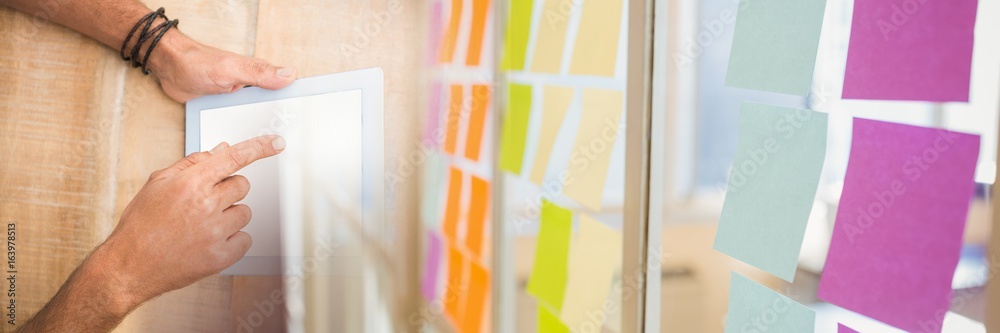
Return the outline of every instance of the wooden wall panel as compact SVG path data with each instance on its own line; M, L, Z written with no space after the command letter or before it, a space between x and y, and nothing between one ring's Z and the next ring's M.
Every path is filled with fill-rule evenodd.
M114 53L95 42L69 30L0 6L0 93L0 220L3 224L14 223L17 229L17 317L19 326L39 310L58 289L72 271L111 230L115 174L117 130L120 111L114 103L120 93L122 67L118 66ZM5 323L0 330L8 332L14 329Z
M378 303L389 307L395 326L394 331L415 331L415 327L407 326L406 317L415 312L419 279L416 264L418 260L416 206L416 175L405 171L400 159L417 150L419 116L420 68L423 58L422 19L427 4L421 0L355 0L333 1L287 0L260 0L255 56L268 59L277 64L298 67L303 77L370 67L382 67L385 77L385 169L387 173L395 172L404 180L393 187L387 187L386 228L381 244L365 244L367 253L389 253L381 258L374 258L379 277L325 277L313 279L306 290L307 318L307 328L314 332L337 331L336 326L352 331L360 327L348 322L362 320L352 314L365 304ZM368 283L377 283L378 295L366 294ZM368 251L367 246L381 246L383 251ZM412 165L413 170L420 166Z

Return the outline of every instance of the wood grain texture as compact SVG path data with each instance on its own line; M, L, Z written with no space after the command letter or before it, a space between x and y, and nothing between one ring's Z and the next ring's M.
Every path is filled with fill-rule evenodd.
M281 65L298 67L301 77L305 77L371 67L381 67L385 74L385 173L396 173L402 180L393 187L387 184L386 226L372 232L377 243L364 245L382 247L381 251L365 251L366 255L373 253L389 254L367 259L370 271L358 272L361 276L315 278L306 284L306 329L311 332L376 330L372 322L363 323L363 319L392 320L392 330L398 332L416 331L405 320L417 310L418 275L417 261L416 179L414 172L421 165L406 165L405 157L418 149L418 99L423 38L421 34L426 2L422 0L373 0L318 1L300 0L259 0L255 55ZM376 307L387 307L392 318L379 318L365 310Z
M993 197L990 221L992 221L991 230L991 237L987 254L989 273L987 291L987 297L985 313L985 324L988 332L993 333L1000 332L1000 313L1000 194L1000 182L995 181L992 188ZM1000 180L1000 172L998 172L996 179Z
M120 77L125 69L119 67L113 53L97 43L65 28L51 25L40 19L0 7L0 94L0 222L17 224L17 324L22 324L39 310L58 289L72 271L111 230L116 153L113 147L117 137L117 125L120 112L114 102L120 93ZM5 323L0 330L11 332L14 327Z

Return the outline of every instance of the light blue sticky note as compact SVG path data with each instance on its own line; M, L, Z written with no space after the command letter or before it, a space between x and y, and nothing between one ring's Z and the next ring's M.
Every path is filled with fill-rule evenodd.
M423 175L421 187L423 191L421 198L421 219L424 225L430 230L434 230L438 228L442 220L441 215L443 207L443 189L447 188L446 183L446 175L448 171L448 162L445 156L439 152L435 151L431 151L425 156L426 163L423 168Z
M730 172L729 180L714 245L715 249L790 282L794 277L802 241L815 196L825 156L827 125L827 115L824 113L743 102L741 106L738 145Z
M765 332L783 332L806 333L814 332L815 318L815 311L797 302L751 280L735 272L732 272L729 299L729 306L725 323L725 333Z
M727 86L804 96L810 91L825 8L826 0L740 0L735 27L726 82Z

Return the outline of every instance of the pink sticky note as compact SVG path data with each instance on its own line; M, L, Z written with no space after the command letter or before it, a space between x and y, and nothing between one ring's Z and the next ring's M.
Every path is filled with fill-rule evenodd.
M432 148L439 147L444 140L444 134L440 129L440 118L442 111L441 107L442 89L442 84L435 80L431 82L429 89L427 117L424 131L423 144L428 145Z
M424 273L422 281L422 295L428 300L434 300L437 295L438 278L442 247L442 240L434 231L428 231L428 240L426 258L426 262L424 268Z
M838 323L838 333L859 333L859 332L845 325L841 324Z
M849 45L843 93L845 99L907 100L941 102L954 101L965 102L969 101L969 92L975 21L978 0L927 1L923 0L855 0L852 28Z
M434 1L430 7L430 14L428 32L429 37L427 53L427 65L432 66L436 64L439 56L438 51L440 47L440 42L443 32L442 27L443 23L442 18L442 5L441 1Z
M950 305L951 283L959 259L968 209L974 190L974 174L979 152L979 139L977 135L855 118L851 153L828 255L818 291L818 298L911 332L940 332L941 323Z

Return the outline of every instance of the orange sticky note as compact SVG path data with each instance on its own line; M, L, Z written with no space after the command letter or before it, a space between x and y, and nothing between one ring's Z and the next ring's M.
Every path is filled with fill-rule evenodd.
M441 41L441 49L439 53L439 61L442 63L451 63L453 59L456 47L456 43L458 36L461 22L463 7L463 0L451 0L450 5L451 11L449 21L443 37Z
M469 42L466 60L466 65L471 66L478 66L481 61L482 48L486 23L488 11L490 4L490 0L473 0L472 8L473 12Z
M487 110L490 100L490 90L488 85L474 85L472 88L472 99L471 112L469 120L468 131L465 149L465 157L470 160L476 162L479 160Z
M467 264L467 260L455 246L449 244L448 267L448 273L446 289L446 293L443 298L446 312L449 314L454 324L462 322L463 315L461 312L463 308L462 302L466 297L468 290L463 283L465 270Z
M489 190L490 186L489 182L476 176L472 176L472 193L469 211L468 212L468 228L466 238L466 246L478 259L481 255L482 251L485 225L488 211L490 196Z
M485 268L475 262L471 262L470 269L470 280L468 292L468 297L465 303L463 318L463 332L471 333L472 332L481 332L482 320L488 293L490 286L490 274Z
M463 179L463 175L462 171L452 166L450 171L448 192L443 227L443 232L447 240L451 243L457 241L457 233L460 211L460 204L462 196Z
M454 154L456 149L459 129L460 128L461 116L464 98L464 87L461 85L452 85L450 88L450 98L449 109L446 121L446 134L444 147L444 151L449 154Z

